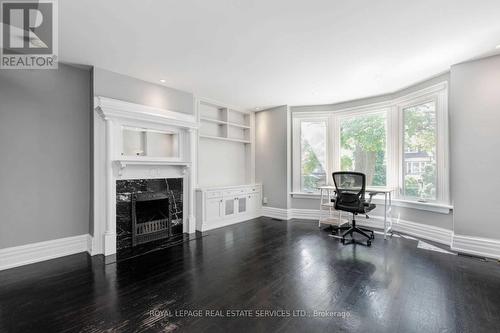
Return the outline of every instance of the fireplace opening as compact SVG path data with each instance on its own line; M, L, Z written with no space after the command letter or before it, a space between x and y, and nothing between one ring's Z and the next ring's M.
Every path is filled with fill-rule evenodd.
M184 205L183 178L167 178L163 179L140 179L116 180L116 229L117 261L127 260L151 252L167 248L183 242L190 237L184 233L183 216Z
M171 236L172 232L171 224L172 220L171 215L170 201L167 195L163 193L134 193L132 197L132 246L135 247L135 246Z
M137 223L143 223L150 222L156 220L167 219L169 216L169 202L168 198L162 198L164 199L159 199L143 201L136 201L136 213Z

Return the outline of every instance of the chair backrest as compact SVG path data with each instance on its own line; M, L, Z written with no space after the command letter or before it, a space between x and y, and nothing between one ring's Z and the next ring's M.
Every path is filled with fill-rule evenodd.
M335 209L351 212L362 212L363 210L366 182L366 177L364 173L345 171L340 172L335 172L332 174L337 194L335 202Z

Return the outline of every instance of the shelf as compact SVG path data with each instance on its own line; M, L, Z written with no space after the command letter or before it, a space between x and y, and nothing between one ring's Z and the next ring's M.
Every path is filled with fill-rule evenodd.
M252 143L248 140L239 139L233 138L228 138L215 136L203 135L199 135L200 138L212 139L217 140L235 142L237 142L249 144Z
M225 121L215 119L204 117L200 117L200 120L203 121L214 123L222 125L227 125L227 122Z
M228 122L220 120L205 117L201 117L200 120L203 121L214 123L221 125L226 125L241 128L246 129L250 129L250 126L245 125L232 122Z
M250 126L234 123L228 122L227 124L230 126L246 129L250 129Z

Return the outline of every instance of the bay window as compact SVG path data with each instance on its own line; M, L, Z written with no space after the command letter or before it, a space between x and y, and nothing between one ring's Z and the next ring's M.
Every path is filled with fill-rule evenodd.
M393 187L396 199L405 201L449 204L448 183L448 156L447 83L442 83L403 97L381 103L340 110L315 112L292 112L292 175L293 194L318 193L317 187L326 184L332 184L331 173L335 171L356 171L366 173L368 187Z

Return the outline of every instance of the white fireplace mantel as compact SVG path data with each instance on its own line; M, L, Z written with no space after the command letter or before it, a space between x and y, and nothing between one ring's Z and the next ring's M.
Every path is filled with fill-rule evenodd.
M100 96L94 98L94 195L93 206L94 210L92 254L112 255L116 253L116 180L129 179L183 178L184 190L184 212L183 216L184 232L194 234L196 226L194 207L194 189L196 170L196 133L198 126L195 115L156 108ZM166 131L178 134L179 148L178 156L169 157L123 156L122 131L124 127L131 127L152 130Z
M132 122L138 126L159 125L173 126L182 128L195 129L199 127L194 115L157 108L110 98L98 96L94 98L94 108L103 119L106 120L110 119L129 123Z

